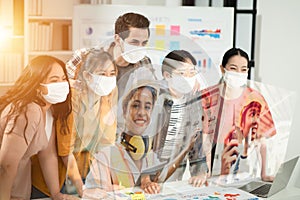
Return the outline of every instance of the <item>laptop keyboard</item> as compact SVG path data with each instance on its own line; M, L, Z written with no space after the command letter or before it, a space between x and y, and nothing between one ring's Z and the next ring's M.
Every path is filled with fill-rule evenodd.
M261 186L254 190L249 193L251 193L260 197L266 197L266 196L268 193L270 189L272 184L265 184Z

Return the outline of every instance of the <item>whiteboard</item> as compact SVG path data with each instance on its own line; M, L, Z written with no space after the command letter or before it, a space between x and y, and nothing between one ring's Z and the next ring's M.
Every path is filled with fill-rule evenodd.
M150 37L148 46L151 51L149 56L154 64L159 66L164 56L172 50L179 49L183 49L188 51L196 58L198 67L206 79L208 86L218 82L220 74L219 67L222 57L225 51L233 46L233 25L234 13L233 8L225 7L226 8L214 7L186 7L178 6L174 7L156 6L109 5L75 5L73 15L73 50L86 47L91 47L99 45L106 45L113 41L114 31L114 24L117 18L121 15L128 12L134 12L139 13L147 17L150 21Z

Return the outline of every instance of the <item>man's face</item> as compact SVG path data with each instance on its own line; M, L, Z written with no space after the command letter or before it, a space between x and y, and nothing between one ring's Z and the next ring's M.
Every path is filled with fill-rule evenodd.
M259 120L260 114L260 108L256 107L251 107L246 113L245 118L246 116L245 121L242 128L243 129L244 137L247 136L251 128L252 128L251 136L251 140L253 140L257 138L257 132Z
M131 27L130 29L129 27L129 33L128 37L124 39L124 43L125 42L131 45L142 47L147 45L149 38L148 29L144 29Z
M153 96L150 90L146 88L139 88L135 93L128 103L127 108L124 114L125 114L126 127L129 131L135 135L142 135L146 129L150 122L151 115L153 107Z

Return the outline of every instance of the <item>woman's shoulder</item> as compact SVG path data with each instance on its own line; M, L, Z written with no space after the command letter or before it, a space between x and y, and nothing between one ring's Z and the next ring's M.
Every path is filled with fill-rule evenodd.
M33 103L29 103L27 106L26 115L32 117L41 117L42 113L42 107L36 103L32 102Z
M36 103L32 102L28 104L27 103L26 108L24 112L17 111L19 110L16 111L16 115L24 115L25 111L26 112L26 116L32 116L36 115L40 116L40 112L41 114L42 112L41 106ZM2 115L4 115L8 114L13 107L14 107L13 104L10 104L6 106L2 113Z

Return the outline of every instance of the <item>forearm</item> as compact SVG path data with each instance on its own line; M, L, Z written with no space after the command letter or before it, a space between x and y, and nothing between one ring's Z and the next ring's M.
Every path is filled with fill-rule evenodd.
M39 161L45 181L47 185L50 192L51 196L55 196L56 194L60 192L59 184L58 165L58 158L55 151L54 153L53 151L48 152L44 150L45 151L41 151L38 155Z
M69 154L71 155L61 157L65 166L67 169L67 174L69 178L70 178L72 182L75 186L79 195L82 196L82 190L83 182L80 175L76 160L73 154Z
M4 167L6 166L1 164L0 167L0 199L10 199L13 182L17 172L17 168L15 167Z
M70 156L63 156L61 157L65 166L67 169L67 174L69 178L73 181L77 180L81 180L81 175L80 175L76 160L73 154L68 155Z
M274 178L273 176L268 176L266 172L266 160L267 162L266 158L267 160L266 155L266 149L267 151L265 144L262 144L260 151L261 155L262 164L261 169L261 177L263 181L268 181L272 182Z
M168 169L167 175L165 179L166 180L174 173L181 163L184 158L188 152L188 149L186 149L180 153L175 159L171 166Z
M211 160L212 156L211 155L212 147L212 143L213 137L209 134L203 134L203 147L202 149L206 157L206 162L208 170L208 176L210 176L211 172Z

